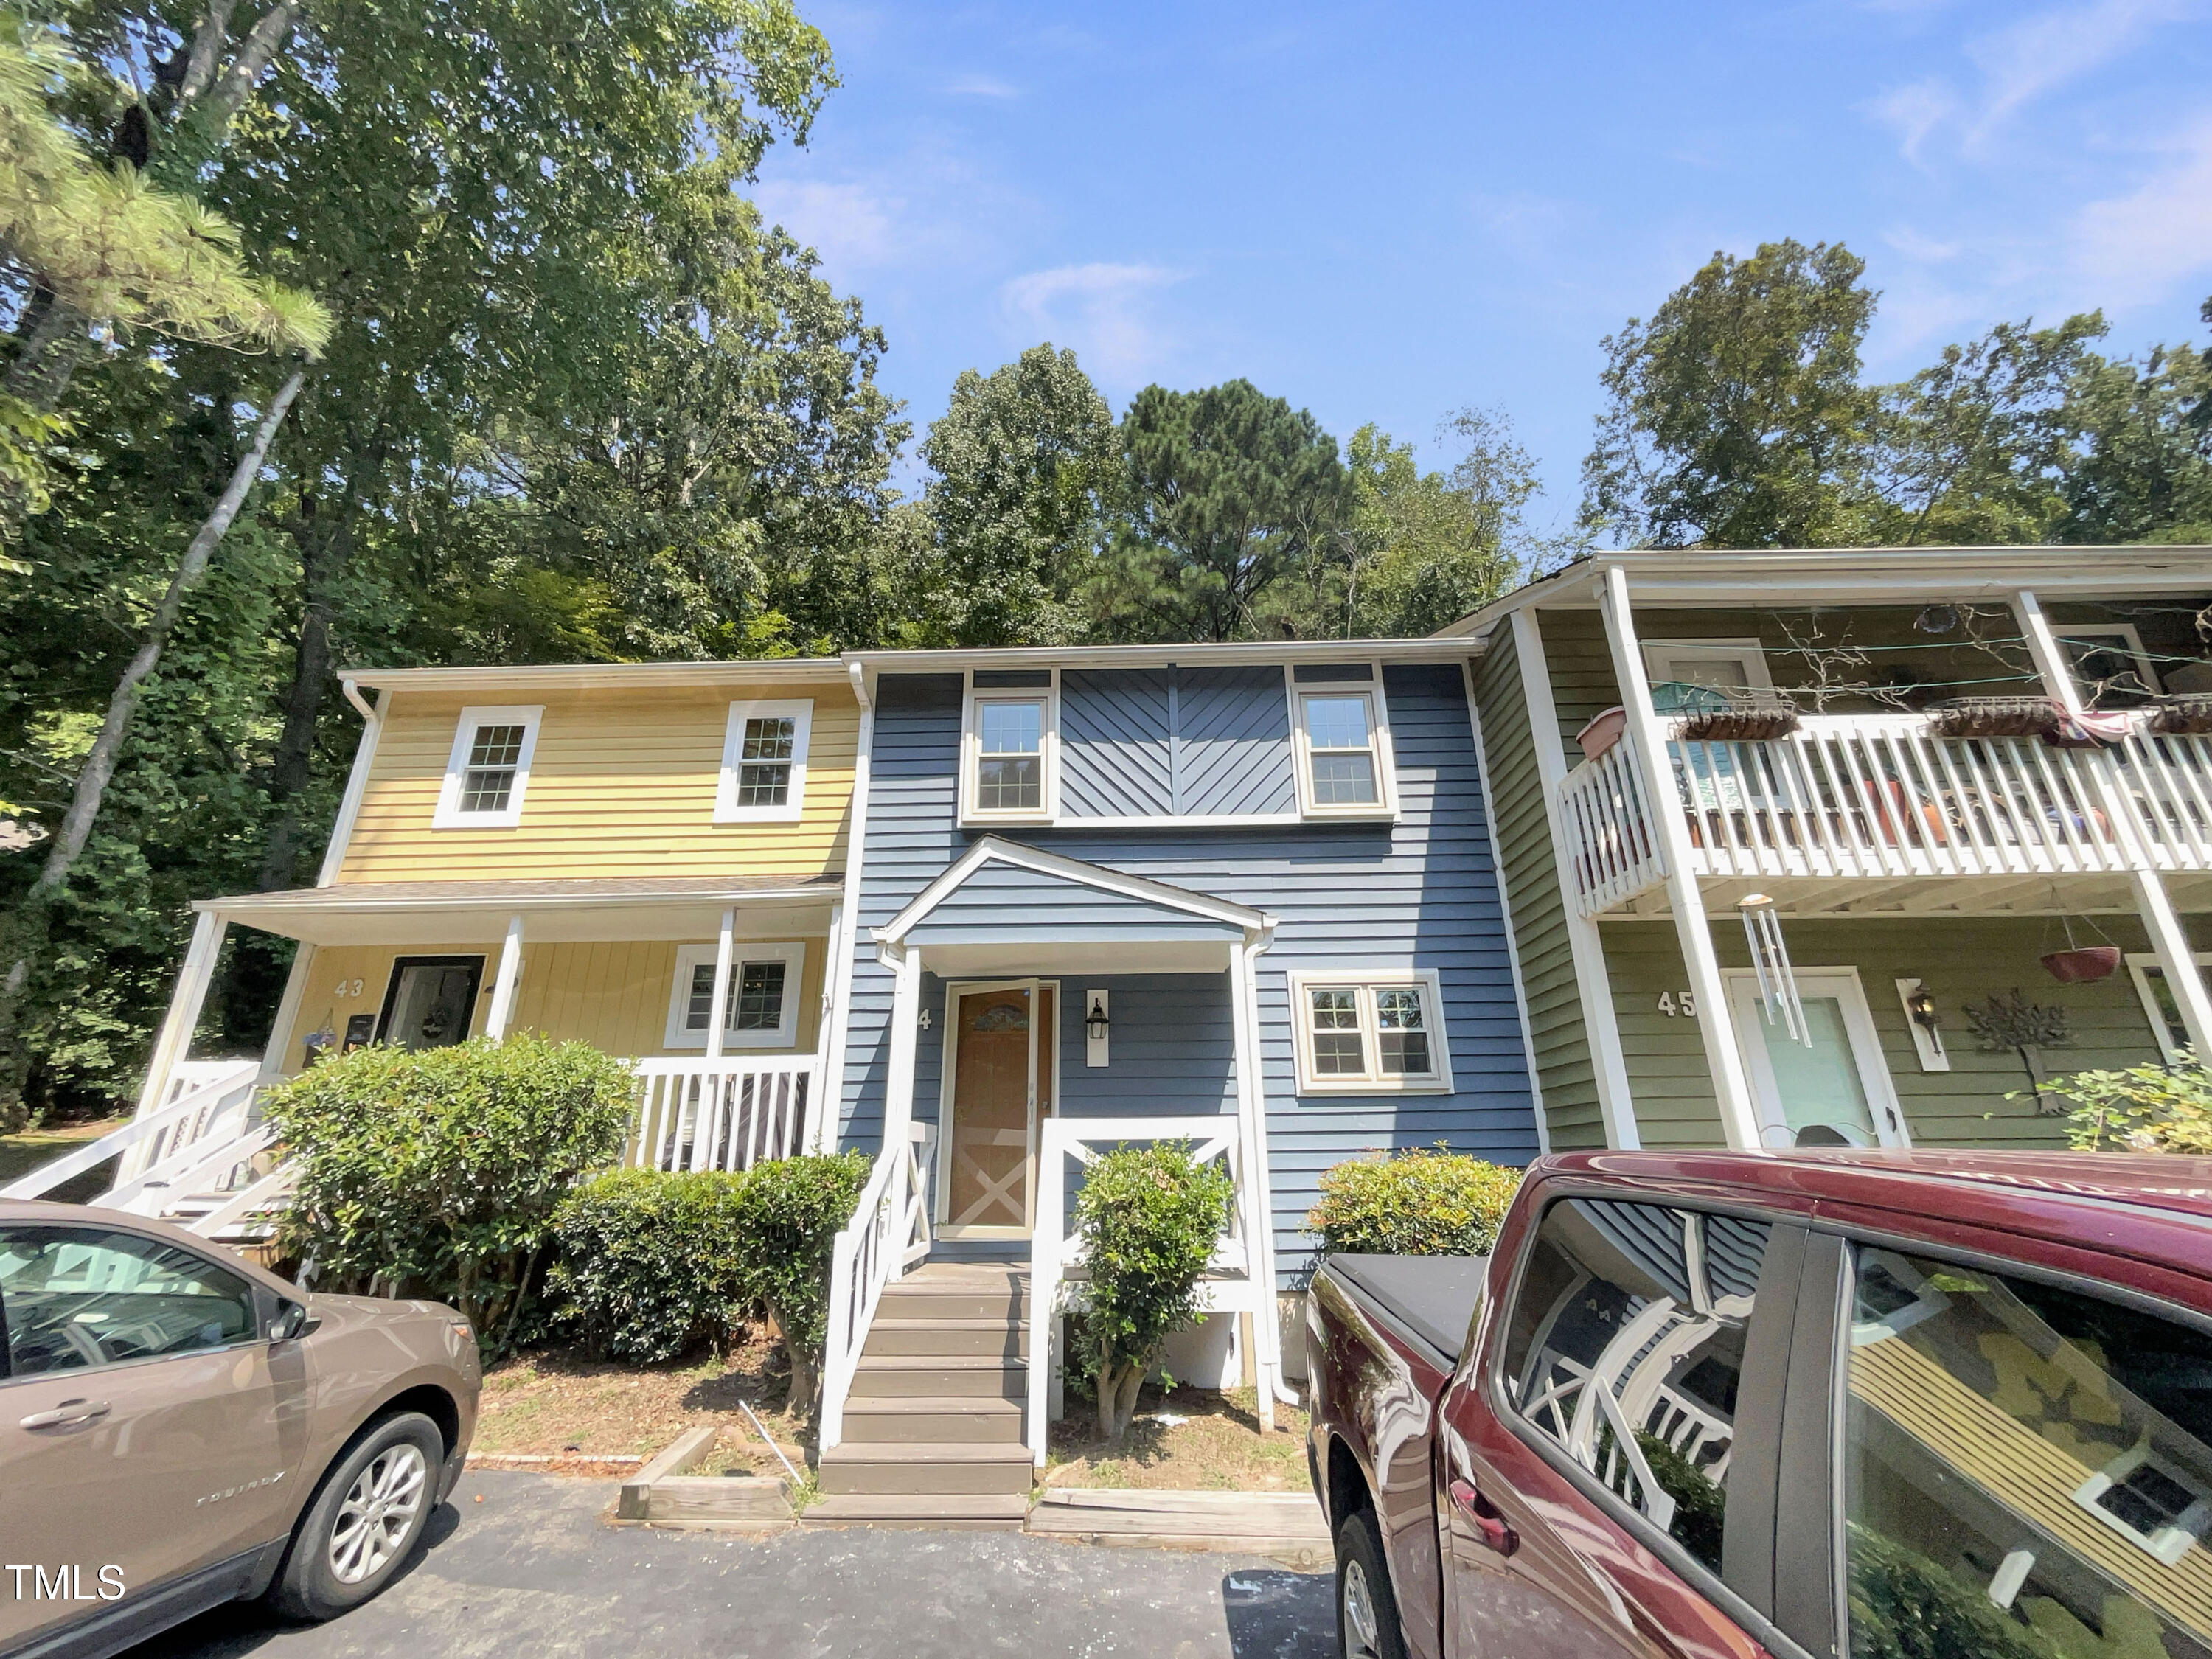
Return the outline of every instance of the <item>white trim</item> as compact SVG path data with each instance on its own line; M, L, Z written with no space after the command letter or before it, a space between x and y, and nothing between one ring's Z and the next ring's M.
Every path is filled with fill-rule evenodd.
M177 1066L188 1058L191 1041L198 1024L231 919L222 911L200 909L196 918L193 933L150 1055L135 1116L144 1117L165 1103L166 1091Z
M862 665L849 665L850 684L861 712L847 819L841 926L831 928L823 992L829 1007L823 1045L825 1063L819 1082L822 1096L820 1109L812 1112L812 1150L821 1153L834 1151L841 1137L851 994L861 928L860 883L867 831L872 745L876 710Z
M1484 817L1484 836L1491 854L1509 967L1518 1017L1540 1154L1547 1156L1551 1151L1548 1121L1542 1094L1533 1031L1506 875L1496 840L1495 794L1491 785L1471 663L1462 664L1462 682L1474 748Z
M544 715L543 705L489 705L465 707L459 713L453 740L431 827L437 830L511 828L519 826L537 742ZM506 808L499 812L460 811L459 804L470 752L477 732L480 727L520 725L525 730Z
M1843 1013L1852 1057L1877 1143L1886 1146L1910 1146L1911 1138L1857 969L1854 967L1796 968L1793 974L1803 998L1834 996ZM1754 1089L1753 1104L1766 1150L1787 1149L1786 1139L1779 1146L1765 1144L1766 1132L1788 1125L1770 1058L1769 1028L1757 1011L1758 984L1754 969L1729 969L1723 971L1745 1066Z
M987 861L996 861L1239 927L1250 940L1254 935L1271 936L1277 921L1273 916L1231 902L992 836L985 836L932 882L890 922L874 932L879 945L896 953L902 949L905 936Z
M1360 967L1334 971L1309 967L1287 971L1291 1018L1296 1057L1297 1093L1301 1095L1439 1095L1455 1093L1448 1032L1438 974L1434 969ZM1316 989L1350 989L1355 993L1363 1054L1370 1062L1370 1071L1358 1077L1318 1073L1315 1067L1307 994ZM1418 1075L1395 1075L1380 1072L1379 1028L1376 996L1377 989L1410 987L1422 990L1426 1001L1426 1031L1433 1069Z
M499 958L483 1032L495 1042L502 1042L512 1023L517 1002L524 950L524 917L518 913L509 918Z
M2162 684L2136 626L2130 623L2051 624L2053 639L2077 684L2081 677L2075 656L2083 647L2083 636L2102 635L2113 637L2118 647L2134 659L2136 673L2143 682L2146 695L2160 695ZM2099 645L2088 645L2087 650L2108 648Z
M1735 664L1744 670L1749 689L1771 693L1774 688L1762 641L1743 636L1698 639L1646 639L1639 645L1648 676L1656 683L1675 683L1675 677L1664 667L1664 658L1688 658Z
M2155 952L2126 952L2124 960L2165 1063L2172 1065L2179 1061L2181 1046L2172 1041L2172 1030L2150 984L2149 973L2154 969L2165 978L2163 963ZM2200 969L2212 968L2212 951L2194 952L2195 963Z
M258 1080L264 1084L278 1081L283 1074L284 1063L297 1031L298 1022L319 947L303 941L297 945L264 1053Z
M935 1165L932 1172L931 1216L935 1236L949 1240L1025 1239L1032 1236L1036 1215L1039 1125L1042 1115L1037 1083L1043 988L1053 988L1055 1024L1062 1015L1060 980L1019 976L1012 979L950 981L945 981L945 1029L940 1065ZM1030 1012L1023 1205L1025 1224L956 1224L948 1220L957 1074L958 1007L962 997L1010 989L1024 989L1029 994ZM1056 1029L1052 1033L1052 1097L1055 1111L1060 1103L1063 1058Z
M1292 813L1267 813L1123 816L1066 816L1055 820L1053 827L1067 830L1182 830L1271 829L1296 827L1310 821L1306 814Z
M1049 824L1058 817L1060 803L1059 731L1060 711L1060 669L1031 664L1032 671L1049 673L1049 685L1039 687L975 687L974 669L963 675L963 696L960 744L958 820L963 824ZM980 758L980 707L987 703L1033 703L1041 705L1039 756L1041 774L1040 807L1034 811L985 811L976 805Z
M814 700L733 702L730 706L714 815L715 823L799 821L803 809ZM793 722L793 753L789 762L786 801L776 805L741 805L738 799L741 753L746 724L753 720L788 719Z
M2168 1567L2175 1567L2212 1525L2212 1499L2199 1480L2142 1440L2094 1473L2072 1494L2075 1501L2100 1521ZM2174 1522L2146 1534L2096 1500L2146 1463L2153 1465L2159 1474L2194 1493L2193 1500Z
M773 1031L725 1030L720 1036L724 1050L791 1048L796 1045L806 945L803 941L760 941L733 939L731 949L728 987L741 985L744 969L753 963L781 962L787 966L787 978L778 1026ZM693 1030L687 1026L691 985L697 967L716 963L719 945L700 942L678 946L664 1035L664 1048L674 1051L707 1050L709 1037L707 1030ZM726 988L723 1006L727 1006Z
M1395 821L1398 812L1395 783L1395 753L1380 661L1371 661L1370 680L1297 683L1293 663L1283 665L1297 799L1302 819ZM1316 799L1311 753L1304 703L1310 697L1361 698L1367 706L1370 759L1375 770L1376 800L1370 803L1320 803Z
M354 684L348 681L344 685L349 698L367 711L342 802L317 878L319 888L335 884L355 830L381 732L385 697L372 704L362 700Z

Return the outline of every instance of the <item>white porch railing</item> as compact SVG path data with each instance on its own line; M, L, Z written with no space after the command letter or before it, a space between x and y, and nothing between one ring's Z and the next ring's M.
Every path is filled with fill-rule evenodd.
M168 1088L168 1100L155 1111L41 1166L0 1190L0 1198L27 1199L41 1197L73 1177L122 1155L122 1175L95 1203L140 1213L160 1214L159 1207L147 1208L152 1194L166 1195L173 1189L173 1177L221 1165L226 1152L256 1133L249 1127L258 1068L256 1060L182 1063Z
M636 1116L623 1161L630 1165L666 1170L744 1170L762 1161L794 1156L804 1148L807 1110L817 1091L817 1064L814 1058L724 1057L720 1058L651 1058L632 1062L641 1081Z
M882 1149L848 1224L833 1240L817 1444L823 1452L841 1443L842 1416L867 1334L885 1285L928 1254L931 1240L921 1150L929 1147L935 1132L933 1125L910 1124L907 1137Z
M2122 798L2133 803L2151 860L2161 871L2212 872L2212 734L2169 735L2151 732L2139 715L2113 754Z
M2178 868L2212 867L2179 860L2212 855L2212 800L2203 738L2130 738L2124 768L2107 751L2057 748L2033 738L1938 738L1923 715L1805 716L1796 732L1765 741L1669 740L1673 806L1686 822L1692 873L1716 877L1909 878L1917 876L2021 876L2127 870L2132 862L2124 826L2112 821L2132 797L2148 830L2163 826ZM1645 804L1653 799L1626 744L1573 769L1561 783L1558 807L1571 844L1577 908L1594 915L1663 880L1665 867Z
M1067 1228L1066 1195L1076 1167L1095 1163L1101 1151L1127 1143L1188 1141L1197 1163L1225 1158L1235 1190L1229 1224L1219 1237L1199 1296L1202 1311L1253 1315L1261 1412L1271 1417L1273 1305L1267 1305L1263 1275L1252 1271L1261 1228L1267 1224L1263 1201L1246 1176L1240 1120L1231 1115L1168 1118L1045 1118L1041 1124L1036 1212L1032 1237L1031 1336L1024 1436L1038 1468L1046 1462L1053 1370L1061 1358L1052 1352L1049 1337L1081 1278L1082 1235Z

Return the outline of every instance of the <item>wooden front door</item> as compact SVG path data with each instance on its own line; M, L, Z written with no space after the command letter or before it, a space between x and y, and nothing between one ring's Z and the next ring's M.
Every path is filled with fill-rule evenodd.
M955 990L946 1108L950 1121L942 1160L940 1224L948 1230L1024 1235L1032 1222L1035 1123L1040 1112L1050 1111L1054 988L1030 981Z

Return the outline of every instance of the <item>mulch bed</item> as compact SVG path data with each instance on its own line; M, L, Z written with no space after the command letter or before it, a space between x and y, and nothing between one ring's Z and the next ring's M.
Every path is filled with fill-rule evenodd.
M1277 1405L1274 1431L1262 1435L1259 1429L1252 1389L1217 1392L1179 1387L1169 1392L1149 1385L1140 1392L1137 1412L1122 1445L1117 1449L1097 1438L1095 1407L1070 1390L1065 1419L1052 1425L1045 1486L1259 1492L1303 1492L1310 1488L1304 1453L1305 1413Z

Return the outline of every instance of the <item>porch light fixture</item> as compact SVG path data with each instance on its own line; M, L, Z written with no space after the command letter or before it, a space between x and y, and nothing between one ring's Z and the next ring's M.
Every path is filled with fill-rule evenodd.
M1940 1023L1934 999L1923 985L1917 985L1905 997L1905 1005L1911 1018L1918 1025L1931 1031L1936 1029Z
M1809 1048L1814 1045L1772 898L1761 893L1751 893L1739 901L1738 908L1743 923L1763 1012L1769 1025L1779 1024L1792 1040Z
M1085 1041L1085 1063L1088 1067L1103 1067L1109 1064L1109 1038L1110 1025L1109 1012L1109 994L1103 988L1086 990L1084 1000L1086 1011L1084 1024Z

